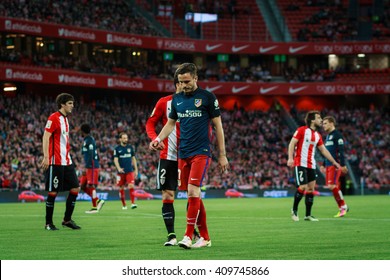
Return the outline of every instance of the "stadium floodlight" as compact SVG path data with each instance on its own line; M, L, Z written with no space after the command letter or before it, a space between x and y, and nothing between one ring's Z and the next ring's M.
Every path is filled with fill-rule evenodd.
M185 18L185 20L191 21L192 20L195 22L202 22L200 23L213 22L218 21L218 16L217 14L201 13L186 13Z
M17 89L16 85L15 85L11 83L5 83L3 87L3 91L5 92L9 92L16 91Z

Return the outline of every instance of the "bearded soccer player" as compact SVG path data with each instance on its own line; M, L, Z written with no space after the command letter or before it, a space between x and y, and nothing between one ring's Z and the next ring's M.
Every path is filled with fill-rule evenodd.
M138 171L137 162L135 155L135 151L132 145L128 144L128 135L122 131L119 136L120 145L116 146L114 150L114 164L117 169L118 173L118 186L120 187L119 194L122 204L122 209L127 210L126 200L125 193L125 189L126 183L129 188L130 199L132 204L131 205L131 209L137 208L137 204L135 204L134 188L135 184L135 179L138 175Z
M176 72L179 82L182 87L182 92L173 96L171 110L168 120L158 136L151 142L149 146L151 150L158 150L161 142L169 136L176 126L176 121L180 120L179 168L179 189L183 190L187 190L188 196L187 225L183 240L178 243L180 247L187 249L193 248L210 247L211 243L206 220L206 211L203 202L200 197L202 184L211 160L211 128L210 124L213 123L215 129L219 152L218 162L221 172L227 171L229 164L226 156L224 136L218 101L213 93L197 87L197 67L192 63L184 63L177 68ZM195 226L197 224L201 238L196 243L192 244L192 237Z
M45 189L48 193L46 204L46 219L45 230L53 231L58 229L53 222L53 217L55 201L59 191L69 191L66 203L66 208L62 224L64 226L76 230L81 228L72 220L72 216L79 190L79 182L76 173L75 168L70 155L70 135L69 137L70 128L67 116L72 113L74 106L74 97L67 93L62 93L57 96L56 101L59 110L49 116L43 136L43 159L40 167L45 171Z
M338 204L339 212L333 217L337 217L336 218L345 216L349 209L345 202L343 195L340 189L340 184L339 180L341 175L346 173L349 171L345 165L344 148L344 142L343 138L341 134L336 128L336 122L335 118L331 116L328 116L323 119L323 128L327 134L325 142L325 146L332 156L339 162L342 167L341 169L336 169L329 160L325 160L325 165L326 183L329 188L332 192L336 202Z
M298 206L303 196L305 196L306 214L304 220L316 222L318 219L311 215L311 210L313 205L314 199L313 193L316 185L316 162L315 158L316 148L318 148L322 155L330 161L337 169L341 168L340 164L336 162L336 161L325 147L321 135L316 131L322 126L322 119L319 111L309 111L306 115L305 120L306 126L299 127L295 132L290 142L288 149L288 166L294 168L294 173L297 186L297 190L294 197L293 207L291 211L292 220L296 222L299 221L298 210Z
M177 240L174 228L175 220L175 209L173 204L178 182L178 146L180 134L179 126L179 122L176 122L176 126L172 132L164 141L160 143L161 147L160 156L157 173L157 190L162 190L162 200L163 204L162 209L162 215L168 235L167 240L164 244L164 246L172 246L177 245ZM171 107L173 95L170 95L159 99L146 123L146 129L148 137L152 140L156 139L157 135L156 131L156 127L160 122L164 126L167 122ZM174 81L176 89L176 94L181 92L181 87L175 74ZM194 233L196 237L198 235L195 229Z
M83 174L80 178L81 189L91 197L92 201L92 208L85 212L89 214L98 213L104 205L105 201L100 199L97 197L96 188L98 184L99 170L100 166L99 161L99 156L97 151L96 142L94 138L90 133L91 129L89 124L85 123L80 126L81 133L84 138L82 149L82 154L84 158L85 168Z

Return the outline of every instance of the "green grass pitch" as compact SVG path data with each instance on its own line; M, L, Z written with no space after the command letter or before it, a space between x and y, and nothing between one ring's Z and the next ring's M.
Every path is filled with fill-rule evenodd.
M99 214L84 214L91 207L90 202L77 202L73 218L83 229L75 231L61 226L65 203L60 201L56 203L54 223L61 230L52 232L44 230L44 221L45 203L0 203L0 259L5 260L198 260L206 259L211 260L390 260L390 196L347 196L346 200L351 210L345 218L332 218L338 209L332 197L316 197L312 213L321 220L317 222L303 221L305 207L303 199L299 207L300 222L293 222L289 216L293 198L211 199L205 199L209 230L212 241L212 248L185 250L177 246L164 248L166 233L161 214L161 200L137 201L139 207L134 210L122 210L120 201L108 201ZM175 200L176 216L176 231L179 240L183 237L185 227L185 200Z

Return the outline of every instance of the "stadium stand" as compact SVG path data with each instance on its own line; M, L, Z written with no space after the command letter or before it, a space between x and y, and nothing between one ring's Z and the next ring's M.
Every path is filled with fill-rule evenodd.
M212 163L207 181L207 188L270 188L287 189L292 187L294 182L286 162L287 145L292 133L285 123L279 112L273 107L267 112L257 111L249 112L239 108L229 111L223 111L224 129L227 136L226 143L232 171L221 176L217 170L216 160ZM72 117L72 132L75 136L72 144L73 158L80 170L82 160L80 151L82 138L78 131L80 124L87 121L94 127L93 134L96 139L101 159L102 171L99 178L100 188L115 189L116 175L112 157L114 148L117 144L117 135L122 131L129 131L129 140L136 148L140 173L138 186L147 189L155 189L155 165L159 155L148 152L148 140L144 130L144 125L152 107L129 102L128 104L123 102L123 97L99 98L89 102L79 95L80 100ZM46 115L52 111L52 102L48 96L34 95L19 95L14 98L0 97L0 135L1 164L0 173L2 189L43 189L43 177L39 167L41 155L41 138ZM347 151L348 159L355 168L355 172L368 188L377 188L390 185L389 163L390 153L387 148L390 127L388 111L358 108L337 110L325 109L323 115L334 114L339 123L339 128L347 139ZM298 124L304 112L296 114Z
M120 0L108 1L110 0L82 1L69 0L61 1L51 1L47 0L41 1L25 1L22 6L20 1L5 0L0 2L0 16L19 18L42 22L55 23L81 27L86 27L128 33L144 35L161 35L161 33L155 29L153 25L144 18L136 13L132 7L126 1Z
M17 1L5 0L0 3L0 16L46 22L150 36L163 36L161 31L147 19L141 16L138 9L142 9L150 13L177 38L189 37L180 22L186 12L216 12L220 18L219 22L203 24L197 36L211 40L269 41L265 24L255 1L232 1L228 0L212 1L174 1L172 12L165 10L172 1L136 1L137 7L128 4L135 1L105 0L89 1L27 1L22 5ZM266 111L250 111L235 106L234 110L223 110L224 129L232 170L229 174L219 175L214 160L206 184L212 188L236 188L241 187L290 189L294 183L291 172L286 165L286 148L292 132L274 107ZM43 176L38 167L40 162L42 129L53 104L50 95L39 95L35 92L23 92L12 98L0 95L0 164L0 185L4 190L43 189ZM100 148L102 171L100 177L100 188L115 188L115 172L112 161L113 147L117 144L116 135L122 130L131 131L129 141L136 146L140 172L138 187L154 189L157 154L151 154L147 149L148 140L144 131L144 124L153 107L138 104L124 95L115 92L110 98L98 96L93 101L79 93L77 98L81 101L72 117L73 133L77 133L78 125L87 120L96 128L93 133ZM323 114L334 113L340 128L347 139L348 157L354 173L367 188L375 189L390 185L389 158L389 113L387 107L366 109L359 107L338 109L325 106ZM92 54L93 50L89 50L88 56L63 55L46 50L31 55L2 45L0 52L0 61L9 64L17 64L32 68L70 69L74 71L149 79L172 79L173 66L181 61L163 62L156 59L155 51L148 51L148 61L132 61L127 63L120 59L109 58L102 53ZM355 39L356 26L345 18L348 1L331 1L332 5L325 5L325 1L299 1L299 6L285 0L278 0L279 7L286 19L290 31L296 41L335 41ZM324 68L322 62L309 56L300 56L295 66L280 64L286 82L349 82L362 81L373 82L390 80L390 67L366 65L360 68ZM231 62L217 63L214 56L205 57L199 73L200 79L205 81L266 82L273 81L272 72L276 64L269 56L249 57L248 66L241 66L239 55L231 56ZM373 21L373 25L378 31L377 41L388 37L390 25L390 3L385 2L383 16ZM73 139L74 161L81 163L80 147L82 139L78 136ZM303 119L301 113L294 114L296 123ZM164 3L164 13L157 7ZM128 104L124 105L120 98L126 99ZM180 53L182 60L187 54ZM197 26L192 24L193 29L197 31Z
M282 125L276 112L247 112L242 109L223 112L225 134L230 135L227 141L227 152L231 158L232 172L227 175L219 176L215 160L212 165L210 174L214 176L207 179L207 186L214 188L229 188L247 185L264 188L272 186L279 188L291 187L291 180L285 160L285 141L278 141L285 139L289 132L286 126ZM112 157L114 148L117 144L117 135L122 131L129 131L129 142L136 147L140 173L139 185L147 189L155 187L155 165L159 155L148 152L148 141L144 129L144 125L152 106L146 107L135 104L125 104L117 98L96 99L91 103L81 100L71 118L75 126L72 132L75 136L72 144L73 158L77 166L81 167L82 161L80 150L83 138L78 133L79 125L85 121L90 122L98 145L101 159L102 169L100 176L100 187L107 188L115 188L116 174ZM2 134L0 140L0 148L2 152L1 167L2 189L19 189L43 188L43 178L38 166L40 162L41 150L41 139L46 115L50 113L52 103L48 96L38 96L19 96L12 98L0 97L1 103L0 111L1 117L0 126Z

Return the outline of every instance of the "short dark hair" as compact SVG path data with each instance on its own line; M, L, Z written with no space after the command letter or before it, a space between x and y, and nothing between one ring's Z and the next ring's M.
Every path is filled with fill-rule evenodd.
M312 110L314 111L311 111L307 112L305 119L305 122L308 127L310 127L311 123L311 121L315 120L315 115L320 115L320 112L318 111Z
M186 73L190 73L193 77L197 76L197 68L195 64L193 63L184 63L180 65L179 66L175 72L175 75L181 75Z
M86 133L84 134L89 134L91 130L91 128L89 124L85 123L83 123L80 128L82 132Z
M323 118L323 121L327 120L329 122L334 124L335 125L336 125L336 121L334 117L332 116L327 116Z
M56 103L58 107L58 109L61 109L62 106L60 105L65 104L69 101L74 101L74 97L71 94L67 93L63 93L59 94L56 98Z

